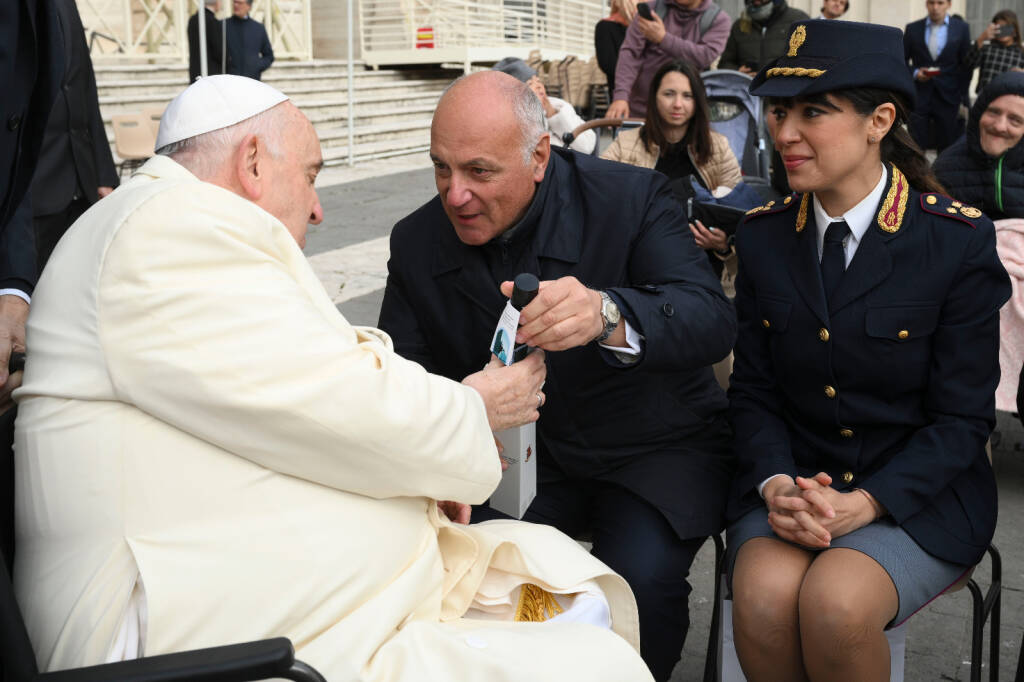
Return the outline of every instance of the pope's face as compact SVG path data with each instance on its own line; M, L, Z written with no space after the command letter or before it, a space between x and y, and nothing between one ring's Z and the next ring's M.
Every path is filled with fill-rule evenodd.
M315 131L308 119L292 106L289 121L281 135L282 141L279 158L269 156L266 162L268 191L258 204L282 222L301 248L304 248L308 223L318 224L322 221L323 213L314 185L317 176L323 164L319 141Z
M1024 97L1013 95L1003 95L992 101L983 113L979 121L979 142L984 152L990 157L999 157L1019 143L1024 135Z
M430 155L434 165L436 186L444 209L460 240L474 246L487 243L515 224L525 213L535 193L536 184L543 179L549 152L547 135L542 136L528 161L524 161L522 133L511 107L500 92L489 91L485 86L497 76L512 78L496 72L485 72L496 75L461 82L446 94L439 104L432 123Z

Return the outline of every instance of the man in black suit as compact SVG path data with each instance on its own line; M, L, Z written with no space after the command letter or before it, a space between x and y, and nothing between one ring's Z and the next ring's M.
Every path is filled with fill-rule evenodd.
M216 18L216 13L219 9L219 0L204 0L203 14L206 26L206 51L207 76L226 73L227 55L225 49L225 24ZM187 25L187 34L189 46L189 83L193 82L202 75L198 17L198 12L191 16Z
M32 198L38 267L40 272L57 242L72 223L91 205L110 192L119 182L99 109L96 82L82 23L75 0L54 0L63 41L65 45L64 73L57 98L51 111L32 186Z
M0 499L4 505L13 505L11 448L14 417L9 394L20 384L21 372L7 373L11 351L24 351L25 327L31 295L37 276L31 207L30 186L47 119L60 80L61 48L54 10L48 0L8 0L0 3L0 79L5 88L4 97L0 99L0 249ZM11 527L1 526L0 547L9 566L12 558L13 533Z
M537 430L538 492L523 519L552 525L573 536L590 533L594 554L630 582L639 606L642 655L657 680L667 680L679 658L688 626L686 577L693 557L707 536L720 531L731 468L726 402L710 366L730 353L735 333L734 313L661 174L550 147L539 102L519 80L491 70L459 79L439 101L430 133L438 196L398 223L392 233L388 281L378 325L393 337L396 351L434 372L459 381L488 362L490 342L516 273L531 272L542 280L537 298L523 309L516 341L545 349L548 372Z
M971 43L968 24L958 16L949 14L952 0L927 0L928 17L907 24L904 36L905 59L915 81L916 101L909 125L912 138L924 149L933 148L940 152L957 139L963 130L958 117L960 105L964 102L970 79L970 71L962 63Z

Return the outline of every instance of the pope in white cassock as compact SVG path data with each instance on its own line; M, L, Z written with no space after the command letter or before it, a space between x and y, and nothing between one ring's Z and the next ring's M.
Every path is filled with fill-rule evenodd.
M461 520L467 504L486 500L502 475L491 431L537 419L544 369L541 353L508 369L491 366L459 384L434 375L394 354L383 332L351 326L338 312L301 253L307 224L323 217L313 185L323 160L313 126L282 94L260 82L230 75L198 80L170 104L161 122L157 154L113 194L90 209L59 243L35 291L28 328L30 354L19 402L16 441L16 590L41 669L50 670L276 636L290 637L299 656L333 681L650 680L639 655L636 607L626 582L552 528L515 522L457 526L440 509Z

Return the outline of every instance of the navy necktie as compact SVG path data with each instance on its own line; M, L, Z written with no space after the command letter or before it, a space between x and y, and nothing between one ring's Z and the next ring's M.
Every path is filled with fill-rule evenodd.
M836 221L830 223L825 233L821 263L822 279L827 302L831 299L842 277L845 267L845 256L843 241L850 233L850 229L845 221Z

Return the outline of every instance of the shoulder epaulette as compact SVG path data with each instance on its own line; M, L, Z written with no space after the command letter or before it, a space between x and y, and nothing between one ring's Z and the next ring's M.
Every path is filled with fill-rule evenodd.
M794 199L798 196L795 193L778 200L773 200L761 206L756 207L747 211L745 215L749 216L764 215L781 212L789 209L796 203Z
M921 198L921 208L928 213L953 219L971 226L974 229L977 225L977 221L985 215L980 209L966 205L947 196L937 193L922 193Z

